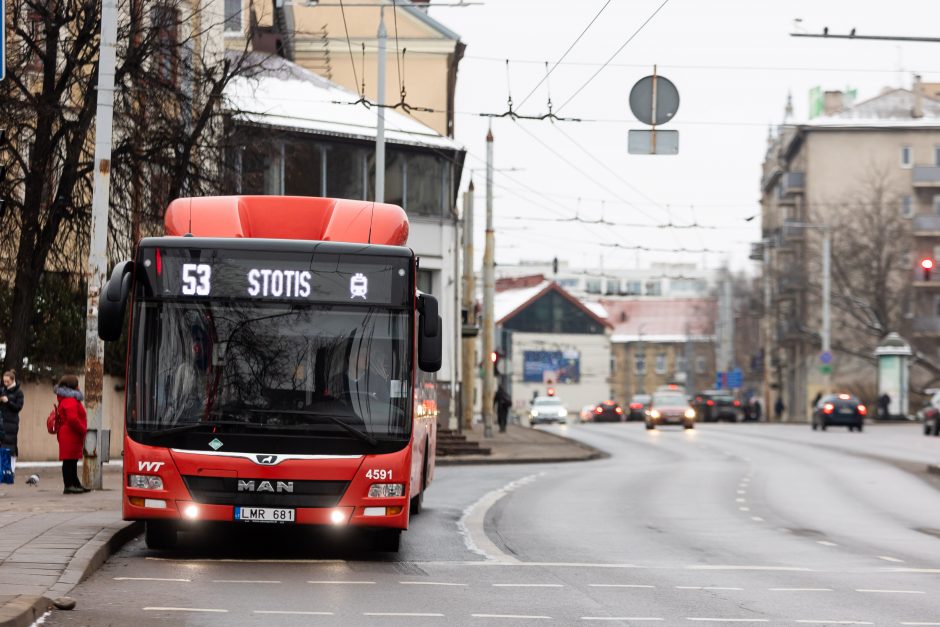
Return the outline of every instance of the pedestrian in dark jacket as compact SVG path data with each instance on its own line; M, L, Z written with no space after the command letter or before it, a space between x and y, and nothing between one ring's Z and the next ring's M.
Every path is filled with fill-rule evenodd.
M77 470L78 460L82 458L83 445L87 431L87 418L85 409L82 404L84 397L78 387L78 377L74 375L63 375L55 389L58 401L57 437L59 446L59 458L62 462L62 471L64 486L64 494L76 494L90 491L83 487L78 477Z
M2 445L11 450L11 470L15 471L16 460L18 455L17 440L19 421L19 415L24 405L24 395L16 379L16 374L14 370L8 370L2 374L2 385L0 385L0 426L2 437Z
M507 427L509 410L512 405L512 401L511 397L501 384L497 390L494 399L494 403L496 406L498 423L500 432L506 432Z

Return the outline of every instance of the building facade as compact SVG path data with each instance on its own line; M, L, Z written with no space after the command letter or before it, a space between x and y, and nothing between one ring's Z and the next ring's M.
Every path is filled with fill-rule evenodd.
M894 89L849 107L841 92L826 92L824 116L802 123L787 122L770 136L761 179L762 239L753 249L752 258L761 262L763 290L764 402L770 408L779 397L784 403L786 420L805 421L810 416L810 400L825 388L851 391L872 402L876 394L873 349L892 330L917 341L927 359L936 361L940 326L940 283L925 281L917 266L920 259L940 257L940 101L930 97L932 86L915 83L912 90ZM822 240L828 232L831 244L831 364L822 354Z

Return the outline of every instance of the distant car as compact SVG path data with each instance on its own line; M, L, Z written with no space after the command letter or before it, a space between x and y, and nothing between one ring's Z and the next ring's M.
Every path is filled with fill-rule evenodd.
M814 408L812 419L812 429L816 430L820 428L825 431L828 426L846 426L850 431L855 430L861 432L864 426L864 419L867 414L867 408L856 396L845 393L828 395L821 398Z
M552 423L566 423L568 414L567 409L558 397L541 396L536 398L532 404L530 412L530 424L533 426L537 424Z
M644 420L646 409L652 397L648 394L635 394L628 407L627 419L630 421L637 421Z
M939 410L931 405L928 405L919 412L923 420L924 428L924 435L929 436L940 436L940 410Z
M596 405L592 404L588 404L583 406L579 414L580 421L583 423L590 422L594 420L594 410Z
M743 411L740 400L733 397L729 392L720 390L707 390L696 395L693 404L699 418L705 422L714 422L722 420L740 423L743 419Z
M624 412L621 406L612 400L608 400L597 404L593 410L593 417L595 422L621 422L625 420Z
M670 390L654 393L645 417L646 429L650 430L664 424L680 424L686 429L693 429L695 425L696 413L685 394Z

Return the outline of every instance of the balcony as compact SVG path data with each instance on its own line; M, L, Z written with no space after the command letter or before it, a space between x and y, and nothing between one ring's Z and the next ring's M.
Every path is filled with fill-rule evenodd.
M915 316L912 321L912 329L915 335L926 336L940 336L940 316Z
M919 166L915 165L912 169L912 182L914 187L921 188L940 187L940 166Z
M799 274L795 273L786 273L779 275L777 283L778 291L781 295L798 291L802 288L805 282Z
M940 215L932 214L926 214L922 215L915 215L912 219L911 227L913 235L922 237L933 236L940 237Z
M784 172L780 183L782 196L789 196L803 193L805 189L805 173L802 171Z
M763 261L764 255L764 250L765 242L752 242L749 257L750 260L759 261Z

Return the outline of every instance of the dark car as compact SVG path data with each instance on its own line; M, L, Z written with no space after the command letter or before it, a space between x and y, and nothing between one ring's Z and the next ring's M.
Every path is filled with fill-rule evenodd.
M867 414L867 408L856 396L845 393L824 396L815 406L812 418L812 430L820 428L825 431L828 426L846 426L849 430L862 431L864 426L864 419Z
M707 422L716 422L722 420L733 422L741 422L743 418L743 411L740 401L732 396L729 392L720 390L707 390L696 395L693 405L700 420Z
M621 406L612 400L608 400L597 404L593 410L593 422L622 422L624 419L624 412Z
M644 420L646 409L650 402L652 397L648 394L635 394L628 407L627 421L637 421Z
M646 412L646 429L655 429L658 425L669 424L680 424L686 429L694 429L696 413L690 404L687 396L683 392L671 391L657 391L652 397L649 408Z
M931 436L940 436L940 410L930 405L928 405L918 413L922 416L924 427L924 435Z

